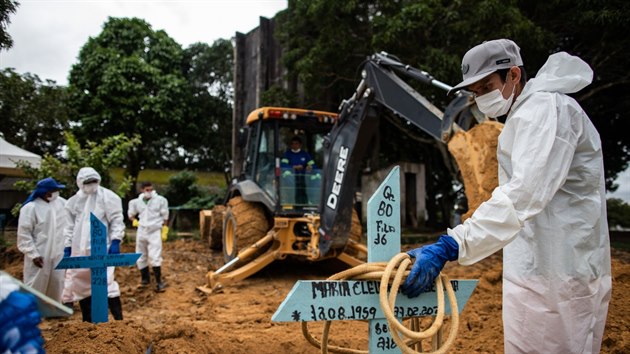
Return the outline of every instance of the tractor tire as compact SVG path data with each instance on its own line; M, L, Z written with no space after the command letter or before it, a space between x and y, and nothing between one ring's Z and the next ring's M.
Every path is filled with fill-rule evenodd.
M226 262L230 261L236 257L239 251L244 249L253 244L265 236L270 227L262 206L258 204L245 201L239 195L229 200L223 223L223 250L224 258Z
M209 244L211 249L216 250L221 250L223 244L222 240L223 234L223 225L224 215L227 208L223 205L217 205L213 207L211 216L209 228L208 237Z

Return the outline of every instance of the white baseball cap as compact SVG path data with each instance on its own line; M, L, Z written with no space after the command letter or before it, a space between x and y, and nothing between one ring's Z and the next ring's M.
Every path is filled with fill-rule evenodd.
M449 94L474 83L501 69L508 69L514 66L523 66L523 62L520 53L520 48L512 40L506 39L498 39L496 40L486 41L472 48L463 56L461 69L463 77L463 81L452 88L448 93Z

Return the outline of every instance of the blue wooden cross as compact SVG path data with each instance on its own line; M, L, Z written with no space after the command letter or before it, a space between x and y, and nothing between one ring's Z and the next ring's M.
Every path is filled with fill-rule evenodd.
M379 281L349 280L345 281L298 281L272 317L273 322L329 321L334 320L369 320L369 353L397 353L401 352L389 334L388 325L379 303ZM368 202L368 262L387 262L400 252L400 172L397 165L389 174ZM411 299L402 294L398 294L394 311L396 317L419 317L437 314L437 302L435 290L421 294L418 298ZM451 280L459 306L460 313L477 284L478 280ZM446 302L445 314L451 314L450 304Z
M116 254L108 254L107 245L107 227L92 213L90 213L91 256L86 256L66 257L62 259L55 269L66 269L91 268L91 317L93 323L108 322L107 277L107 267L133 265L141 255L140 253Z

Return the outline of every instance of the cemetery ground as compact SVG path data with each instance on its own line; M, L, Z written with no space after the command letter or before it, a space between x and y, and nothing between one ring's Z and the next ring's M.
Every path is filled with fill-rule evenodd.
M168 286L165 293L157 293L151 289L137 289L140 277L137 267L119 267L116 271L116 279L120 284L124 315L124 321L112 321L96 325L82 322L77 303L72 317L57 319L44 319L40 326L46 343L47 353L145 353L150 346L154 353L320 353L318 349L312 346L302 337L300 323L271 323L271 317L297 280L312 280L323 279L343 268L336 260L318 263L276 262L250 278L225 288L223 292L208 296L196 290L196 286L203 284L208 267L216 268L223 264L221 253L209 249L204 242L190 238L165 242L163 270ZM450 263L444 270L453 279L480 279L479 283L461 315L458 337L453 353L501 353L503 349L501 310L501 255L498 253L472 266L465 267ZM601 353L630 353L630 253L627 248L612 250L613 291ZM334 323L331 332L331 344L360 349L367 348L367 322L347 321ZM15 247L15 230L7 230L4 235L9 247L1 251L0 268L22 279L22 255ZM322 322L311 322L309 328L318 338L321 334ZM134 241L126 241L121 252L134 252ZM409 249L419 244L405 244L402 249Z

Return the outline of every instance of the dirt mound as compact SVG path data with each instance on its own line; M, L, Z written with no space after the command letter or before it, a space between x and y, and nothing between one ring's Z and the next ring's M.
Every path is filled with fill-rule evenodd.
M275 262L252 277L225 288L223 292L208 296L194 289L201 284L210 264L222 264L222 253L208 250L207 241L180 240L165 242L163 272L169 286L165 293L156 293L153 288L137 289L141 274L135 267L121 267L116 269L116 278L121 286L124 320L95 325L81 322L81 315L77 305L73 315L66 319L45 319L40 326L46 343L47 353L145 353L150 345L153 353L259 353L263 354L292 353L315 354L321 352L302 338L300 323L272 323L271 317L298 279L323 279L340 270L340 263L332 261L315 264L291 261ZM450 262L444 270L452 279L480 279L479 284L463 310L454 353L501 353L503 349L503 333L501 315L501 257L500 252L472 266L464 267ZM601 353L630 353L630 252L613 251L613 292ZM358 321L342 321L332 324L331 344L365 350L368 344L367 323ZM13 274L22 267L22 260L10 252L2 255L2 264ZM316 337L321 338L323 323L309 323L309 328ZM123 252L133 252L134 244L123 244ZM406 250L418 245L405 245Z
M147 349L151 337L148 331L141 326L136 325L123 321L117 321L99 324L98 325L84 322L63 321L55 325L51 326L48 330L44 332L46 341L46 349L48 353L65 353L69 354L78 353L145 353Z
M474 127L466 132L457 132L448 143L448 149L454 157L461 172L465 187L465 192L468 203L468 212L461 216L463 221L471 216L481 203L489 199L493 190L498 184L498 166L496 154L498 142L498 137L504 124L493 121L486 121Z
M19 251L15 245L8 247L0 247L0 269L10 274L14 277L19 280L23 280L23 254Z

